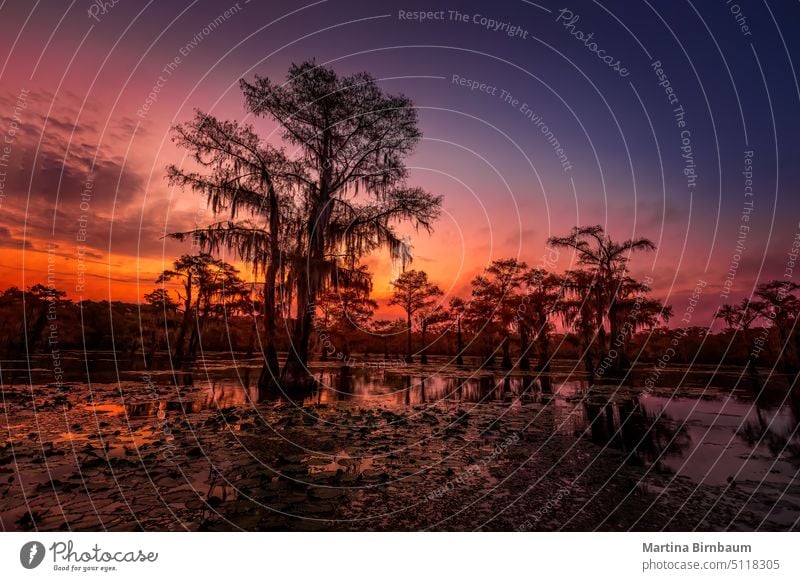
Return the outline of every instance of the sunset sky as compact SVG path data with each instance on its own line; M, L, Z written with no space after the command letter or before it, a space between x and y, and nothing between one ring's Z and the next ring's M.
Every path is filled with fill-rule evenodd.
M0 3L0 54L10 55L0 67L0 286L28 286L51 279L71 297L134 301L153 288L157 275L190 246L163 239L164 234L213 220L200 197L168 187L164 166L182 162L183 154L170 141L170 126L189 119L196 108L223 118L253 122L272 143L280 142L273 125L246 117L238 80L260 75L282 80L290 64L311 58L344 74L368 70L386 91L407 93L418 108L423 140L409 161L410 183L444 196L444 212L432 236L413 234L415 264L452 295L465 295L470 280L493 259L515 256L540 265L549 235L564 235L575 225L601 224L617 239L645 236L657 243L658 252L634 258L634 274L653 277L655 291L681 314L698 279L709 283L695 322L703 325L723 299L720 295L739 243L741 253L729 301L749 295L757 283L784 276L791 245L800 228L799 172L800 94L795 68L800 40L787 23L800 17L797 3L773 3L747 14L750 4L742 2L739 20L726 2L592 2L465 2L437 5L427 2L167 2L118 0L117 4L73 1ZM384 300L397 271L383 253L367 260L375 274L375 295ZM745 196L745 160L752 153L752 196ZM575 256L562 250L557 270L568 269ZM422 22L409 15L422 9L432 13ZM602 60L597 51L620 62L616 69Z

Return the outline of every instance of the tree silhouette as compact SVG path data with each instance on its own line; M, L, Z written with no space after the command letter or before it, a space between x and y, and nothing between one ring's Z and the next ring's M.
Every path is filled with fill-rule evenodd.
M369 297L372 287L372 276L366 267L361 267L357 276L350 279L337 281L337 285L323 293L316 306L323 312L322 326L326 330L336 330L342 338L342 351L344 359L350 355L350 344L352 335L358 330L368 329L370 321L374 312L378 307L377 303ZM322 354L324 359L327 355L327 351L323 349Z
M391 283L394 288L393 295L389 302L390 305L397 305L403 308L406 315L407 333L407 339L406 362L413 362L412 344L413 318L418 311L431 308L443 293L439 287L428 280L428 275L424 271L410 270L401 274L396 280Z
M208 327L210 322L217 321L223 322L223 328L228 328L224 323L233 312L242 310L250 295L249 289L239 277L239 271L231 265L223 261L215 261L208 270L203 273L208 276L198 279L198 301L196 315L196 324L192 334L189 349L190 358L194 360L202 340L203 333Z
M523 352L520 361L520 368L529 369L528 355L531 339L536 346L537 352L537 368L542 371L549 371L550 349L550 337L553 327L552 319L558 314L558 310L564 289L564 281L562 277L552 274L541 268L534 268L526 271L521 278L524 288L523 293L525 298L524 309L520 309L519 326L521 347Z
M420 309L416 314L417 325L420 330L421 339L420 360L421 364L427 364L428 360L427 355L428 343L427 339L429 331L435 331L443 324L449 320L449 316L446 310L440 305L436 304L429 307Z
M448 313L451 321L455 326L456 332L456 364L460 366L464 364L463 356L464 348L463 339L464 321L468 311L468 303L459 297L452 297L449 302Z
M72 303L66 298L66 292L37 283L22 293L22 299L24 306L23 312L26 332L28 354L33 353L42 344L46 342L42 335L48 323L48 319L53 320L57 312L66 305Z
M795 347L794 343L790 341L789 335L800 312L800 300L792 293L800 288L800 284L782 280L775 280L757 285L756 294L761 300L761 314L772 323L777 332L779 345L778 346L779 360L784 371L789 372L794 371L795 367L793 363Z
M594 345L597 334L598 306L601 302L598 289L597 278L594 274L584 270L571 270L564 274L564 285L566 296L560 303L557 311L561 316L565 325L574 332L580 345L579 360L583 361L587 373L591 378L595 372Z
M390 341L395 346L394 353L398 352L394 338L400 334L405 334L406 326L401 318L396 320L376 320L372 322L372 332L381 338L381 342L383 349L384 358L388 359L390 354Z
M234 285L234 281L239 284L236 270L230 265L206 253L201 253L196 255L184 255L175 261L172 269L165 270L156 280L156 284L164 284L173 281L180 281L183 292L177 293L183 309L181 322L175 344L172 359L176 365L182 364L187 354L187 335L189 335L189 354L194 356L200 340L200 336L211 314L215 299L219 299L225 292L226 288L231 289ZM239 286L237 292L244 291ZM192 325L193 318L196 323Z
M511 351L511 335L522 301L519 291L527 264L513 258L493 261L482 274L472 280L472 294L470 302L471 316L482 323L483 332L497 335L503 352L502 364L505 369L512 368Z
M146 367L151 367L155 354L168 337L169 329L173 322L178 306L165 288L157 288L144 295L147 316L146 321L150 331L149 344L149 351L143 342L142 348L146 355Z
M200 171L189 171L174 165L168 167L168 176L172 184L191 189L205 196L215 216L227 215L227 219L171 235L180 240L190 238L206 252L215 252L224 246L252 266L254 277L263 272L263 339L264 364L259 380L259 387L263 389L272 384L279 374L277 350L277 291L285 274L291 243L296 237L290 217L293 198L303 169L299 163L289 161L283 151L263 142L251 126L229 121L221 121L210 115L197 111L191 121L175 126L173 140L190 153Z
M757 301L752 301L746 298L736 305L725 304L718 309L716 316L723 319L728 329L733 331L734 335L740 331L742 332L746 353L750 353L752 346L750 335L750 330L755 321L764 315L764 303ZM756 369L757 365L757 358L746 357L752 369Z
M579 264L586 266L597 276L595 292L598 303L595 315L597 319L595 325L602 353L607 353L608 344L604 320L608 319L610 337L617 338L620 321L618 308L623 282L627 273L631 254L638 251L654 250L655 246L648 238L629 239L620 243L613 241L600 225L596 226L575 227L567 237L549 237L548 242L551 246L571 248L577 252Z
M405 262L410 258L408 245L393 227L394 222L406 220L428 231L439 214L441 199L406 185L407 172L404 160L420 139L416 113L408 97L384 94L373 77L365 73L340 78L332 69L306 62L292 65L283 84L257 76L253 82L241 81L249 110L278 123L284 140L295 148L304 170L291 175L301 184L302 200L298 205L304 209L301 254L293 264L296 271L296 319L292 335L292 345L281 377L290 385L308 384L306 369L313 314L318 296L341 268L354 270L360 257L381 247L388 248L393 259Z
M629 277L625 277L620 285L617 302L619 316L625 323L620 326L614 346L618 353L619 369L626 369L630 367L629 345L632 338L637 332L654 329L661 323L666 323L672 318L672 307L664 305L662 301L644 296L651 291L648 285L635 280Z

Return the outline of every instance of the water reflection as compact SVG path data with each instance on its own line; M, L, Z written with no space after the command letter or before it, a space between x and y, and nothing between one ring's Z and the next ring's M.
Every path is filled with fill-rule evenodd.
M232 381L213 381L207 383L205 387L197 393L169 395L138 402L123 405L113 404L100 404L85 406L88 410L97 413L108 413L114 415L126 415L132 419L154 417L160 412L164 413L171 412L185 414L190 414L209 409L218 409L241 406L249 406L263 400L262 395L255 386L245 387L240 383ZM270 398L276 397L273 393Z
M681 457L690 446L684 426L659 409L655 408L646 398L629 398L612 401L594 397L585 402L582 409L583 415L580 422L585 428L586 433L594 443L625 452L629 463L640 464L649 466L653 464L661 465L665 457L672 456Z
M708 387L708 376L695 396L674 397L638 394L635 389L590 389L585 380L554 374L509 375L482 372L474 375L443 374L419 375L377 370L327 368L316 372L317 388L296 401L299 405L354 405L365 408L386 407L402 408L439 403L462 405L499 405L497 413L514 413L528 404L548 410L535 421L556 433L571 438L587 438L597 445L622 451L627 462L689 477L698 483L725 484L730 478L791 482L800 464L800 411L800 396L788 397L776 391ZM259 392L246 373L237 379L183 380L175 388L182 397L166 396L120 407L99 402L94 408L97 413L126 414L133 418L153 417L160 413L192 414L201 410L284 402L285 394Z
M438 374L427 376L404 375L388 372L369 373L352 369L337 379L337 371L329 370L318 374L319 388L307 401L321 403L354 402L366 406L411 406L441 402L469 403L518 402L548 405L553 414L543 417L553 422L553 430L565 435L590 438L597 445L623 451L627 462L689 477L696 482L718 485L737 479L791 481L800 463L799 397L796 393L788 400L777 390L742 390L730 396L734 379L723 380L724 388L708 387L708 376L697 382L704 388L696 397L661 397L636 394L636 389L624 390L625 395L611 397L590 393L586 381L545 374L520 376L484 374L472 377L460 377Z
M466 377L460 377L441 374L427 375L406 375L383 371L369 371L344 367L343 371L331 369L320 372L316 375L318 388L304 400L306 404L318 403L333 404L340 402L357 402L366 405L418 405L440 401L474 403L483 403L512 400L518 398L532 402L543 402L552 391L552 379L548 376L513 376L485 374ZM582 380L561 381L557 391L560 395L569 396L586 391L586 382Z

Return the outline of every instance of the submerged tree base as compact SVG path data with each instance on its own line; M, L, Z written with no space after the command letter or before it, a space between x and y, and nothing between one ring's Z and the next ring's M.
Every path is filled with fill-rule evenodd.
M280 387L288 394L303 394L313 390L318 386L318 381L305 365L290 358L287 362L280 376Z
M273 367L265 363L260 373L258 381L258 390L267 392L271 390L274 390L280 386L280 371L277 366Z

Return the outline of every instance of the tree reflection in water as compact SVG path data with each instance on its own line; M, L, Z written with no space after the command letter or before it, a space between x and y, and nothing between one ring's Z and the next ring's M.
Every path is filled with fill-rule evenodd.
M604 400L594 396L584 403L586 418L586 431L593 442L601 446L607 446L627 453L629 462L648 466L661 461L665 456L674 456L681 457L692 445L685 427L673 421L665 413L643 407L638 399L629 398L616 401Z
M758 474L793 474L800 462L800 395L765 386L754 376L747 375L753 383L738 389L734 376L720 379L721 388L709 386L706 376L697 387L683 386L682 396L637 395L635 387L600 386L590 390L585 380L551 373L508 374L479 371L471 373L400 373L355 367L329 368L315 372L316 388L295 402L302 405L356 405L360 407L407 407L438 404L498 405L498 413L512 413L521 405L539 405L548 412L537 415L538 426L563 436L588 438L598 446L621 451L629 463L675 472L704 483L724 483L730 478L748 478ZM238 381L213 378L204 387L185 372L176 377L173 394L120 407L119 412L134 418L155 417L159 413L182 416L207 409L219 409L287 400L280 390L259 391L245 371Z

